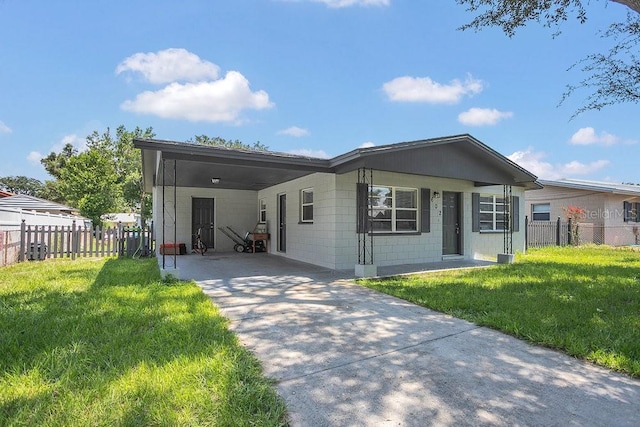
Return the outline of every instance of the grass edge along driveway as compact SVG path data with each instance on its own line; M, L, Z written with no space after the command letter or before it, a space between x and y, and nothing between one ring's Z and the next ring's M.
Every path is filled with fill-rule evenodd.
M227 320L193 282L162 283L156 260L108 259L55 260L24 263L0 269L0 422L2 426L23 425L72 426L77 425L181 425L269 426L286 425L286 409L271 382L264 377L258 361L238 343L236 336L229 331Z
M360 279L358 283L416 304L507 333L535 344L560 350L568 354L640 379L640 252L630 248L613 248L601 246L580 247L553 247L529 250L526 254L518 254L514 264L493 266L489 268L451 271L375 279Z

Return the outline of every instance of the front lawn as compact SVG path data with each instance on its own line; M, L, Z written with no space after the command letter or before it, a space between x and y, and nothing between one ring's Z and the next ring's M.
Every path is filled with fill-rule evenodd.
M111 425L176 425L273 426L286 424L285 408L270 382L264 378L258 361L241 346L227 327L228 323L193 282L164 283L160 281L156 260L110 259L83 259L79 260L54 260L24 263L0 269L0 425L94 426Z
M379 279L370 279L358 281L363 285L439 311L508 333L536 344L559 349L569 354L636 377L640 377L640 251L591 246L587 247L553 247L533 250L517 256L515 264L495 266L483 269L463 270Z

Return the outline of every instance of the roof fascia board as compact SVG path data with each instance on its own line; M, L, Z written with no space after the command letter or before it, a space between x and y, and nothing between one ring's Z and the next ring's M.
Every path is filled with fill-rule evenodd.
M621 189L613 187L610 187L579 183L572 182L556 181L544 180L540 180L540 183L544 186L553 186L557 187L574 189L598 192L603 193L622 195L634 196L636 197L640 196L640 187L637 191Z
M187 143L180 143L157 140L146 140L134 139L134 147L146 150L152 150L161 151L164 158L176 158L184 160L188 159L192 160L196 156L201 156L203 162L217 162L210 160L214 158L226 160L225 164L230 160L242 162L240 164L260 163L261 165L272 164L276 167L290 167L311 168L316 171L330 172L329 160L316 158L288 155L284 153L268 152L258 152L244 151L211 146L203 146Z

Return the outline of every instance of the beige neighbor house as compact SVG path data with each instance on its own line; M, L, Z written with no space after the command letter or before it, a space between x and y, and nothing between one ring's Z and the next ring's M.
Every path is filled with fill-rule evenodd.
M569 179L563 179L558 181L538 180L545 188L525 192L525 213L530 221L554 221L560 219L566 221L566 209L571 206L583 209L586 217L580 222L580 233L582 241L615 246L638 244L640 232L640 185L623 184Z
M212 251L232 251L235 243L218 228L229 226L241 234L255 229L257 224L270 235L265 248L272 254L338 270L356 268L356 275L375 275L376 266L382 266L436 262L445 259L496 259L497 253L524 250L524 190L540 187L535 176L469 135L454 136L357 149L331 159L314 158L280 153L240 150L178 142L137 139L133 144L142 151L144 188L153 195L153 216L157 246L167 242L193 244L196 230L201 229L202 239Z

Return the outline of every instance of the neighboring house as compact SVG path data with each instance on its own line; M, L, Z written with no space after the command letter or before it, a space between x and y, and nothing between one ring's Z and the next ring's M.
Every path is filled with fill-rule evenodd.
M101 216L101 220L103 221L105 227L117 227L118 225L127 226L140 226L141 222L141 218L140 214L134 213L109 213Z
M12 193L1 190L0 191L0 198L10 197L15 195Z
M78 226L83 226L88 219L80 216L77 209L32 196L19 194L6 197L0 199L0 224L17 226L24 220L27 225L59 225L70 226L75 220Z
M202 229L202 238L212 251L233 251L233 242L217 229L221 226L230 226L241 234L255 229L258 222L271 235L266 248L273 254L334 269L348 269L367 264L382 266L440 261L449 258L494 258L504 251L505 238L510 238L515 251L524 250L524 191L539 187L535 176L468 134L358 149L331 159L322 159L270 152L252 151L157 140L134 140L134 146L142 150L144 190L153 194L153 216L158 244L169 242L192 244L197 229ZM504 194L510 195L510 233L504 233Z
M640 232L640 186L636 185L568 179L563 179L558 181L538 180L545 188L525 192L525 211L530 221L553 221L559 219L566 221L565 209L572 205L585 210L585 219L579 222L583 225L583 234L589 231L592 235L584 236L584 240L616 246L633 244L637 244L637 237Z

